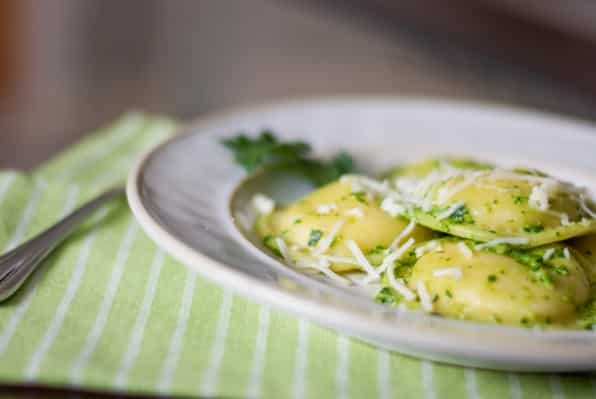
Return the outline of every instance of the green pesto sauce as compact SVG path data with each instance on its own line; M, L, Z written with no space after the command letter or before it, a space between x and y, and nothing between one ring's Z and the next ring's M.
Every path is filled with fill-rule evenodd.
M475 224L474 220L471 214L466 206L462 204L462 206L456 209L450 216L440 221L444 224L459 224L457 225L466 224ZM446 211L450 208L448 207L441 208L437 207L433 207L430 212L431 215L435 217L441 213Z
M538 233L543 231L544 230L544 226L542 225L536 224L538 225L528 225L523 227L523 231L529 233Z
M554 283L554 277L557 275L568 275L569 271L566 267L556 265L551 261L558 258L564 258L564 253L562 248L557 247L549 259L545 261L544 254L547 250L543 248L529 249L521 249L505 244L494 246L482 250L502 255L509 256L521 264L527 266L532 277L535 281L544 285L552 288Z

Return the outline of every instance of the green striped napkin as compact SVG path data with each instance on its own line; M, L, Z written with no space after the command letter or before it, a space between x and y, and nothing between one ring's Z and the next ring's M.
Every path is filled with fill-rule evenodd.
M596 396L596 384L589 375L544 375L508 373L478 370L436 364L382 351L246 300L190 271L169 257L145 236L122 201L106 211L105 220L87 226L52 255L44 266L14 298L0 305L0 380L4 383L30 383L57 386L79 386L91 389L201 396L287 398L509 398L587 398ZM8 249L37 233L104 187L123 180L134 159L143 151L171 134L175 126L171 120L130 113L30 174L8 171L0 172L0 249Z

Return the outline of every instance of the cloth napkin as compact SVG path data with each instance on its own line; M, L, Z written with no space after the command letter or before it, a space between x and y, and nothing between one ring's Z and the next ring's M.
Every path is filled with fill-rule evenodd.
M208 397L319 398L515 398L587 398L596 396L596 381L589 375L548 375L511 373L471 369L423 361L377 349L269 308L257 305L189 270L167 255L145 235L122 200L105 209L101 218L89 223L60 247L17 295L0 306L0 382L7 384L31 383L53 386L72 386L95 390ZM130 113L109 126L96 132L83 141L29 174L12 171L0 172L0 250L9 249L43 229L104 188L123 180L138 155L173 133L176 123L166 118Z

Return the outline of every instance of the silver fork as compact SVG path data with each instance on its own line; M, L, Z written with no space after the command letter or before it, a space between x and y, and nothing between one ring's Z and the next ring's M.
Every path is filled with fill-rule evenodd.
M15 293L22 285L28 277L54 249L58 246L70 235L92 214L104 204L114 199L125 195L125 187L117 187L104 192L80 207L38 235L10 251L0 256L0 301L4 301Z

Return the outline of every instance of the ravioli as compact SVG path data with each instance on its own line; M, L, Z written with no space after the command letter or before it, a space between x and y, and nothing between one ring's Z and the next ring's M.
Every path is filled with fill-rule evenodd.
M403 209L402 214L429 228L453 235L478 241L507 240L512 244L528 247L535 247L596 231L594 205L582 189L532 170L477 169L461 168L443 162L422 177L401 176L394 180L395 194L391 200Z
M558 244L514 253L503 251L483 249L470 252L462 250L463 241L444 240L439 248L422 255L415 263L408 279L408 286L415 292L421 282L433 299L432 311L440 315L456 318L512 324L532 325L539 324L564 324L573 321L577 315L577 311L589 299L590 285L587 276L579 262L572 256L567 257L563 246Z
M575 250L581 260L592 283L596 283L596 234L591 234L573 239L570 244Z
M442 164L447 163L453 167L461 169L482 170L494 169L494 165L468 158L450 157L443 157L441 158L435 158L409 164L394 167L382 174L382 178L389 179L393 179L406 176L411 177L421 178L426 176L434 170L440 168Z
M361 175L346 175L287 206L271 210L274 205L264 204L267 212L258 219L256 229L265 244L291 266L317 270L334 280L350 284L368 284L380 280L381 288L374 297L378 302L416 309L451 318L527 326L596 329L596 206L586 190L531 169L503 169L487 163L464 158L437 158L393 168L377 179ZM353 271L364 276L363 280L347 279Z
M393 217L381 209L376 198L363 192L353 192L350 183L335 182L314 191L297 202L261 217L257 224L257 231L267 246L279 252L279 242L276 238L281 238L294 262L306 259L318 260L314 254L345 258L351 262L339 262L333 257L329 265L334 272L342 272L361 269L352 252L346 243L352 241L357 244L359 250L367 257L372 258L389 247L398 236L409 226L410 232L401 237L402 241L412 237L417 243L433 238L434 232L420 226L409 225L409 221L401 217ZM371 263L376 263L371 259Z

